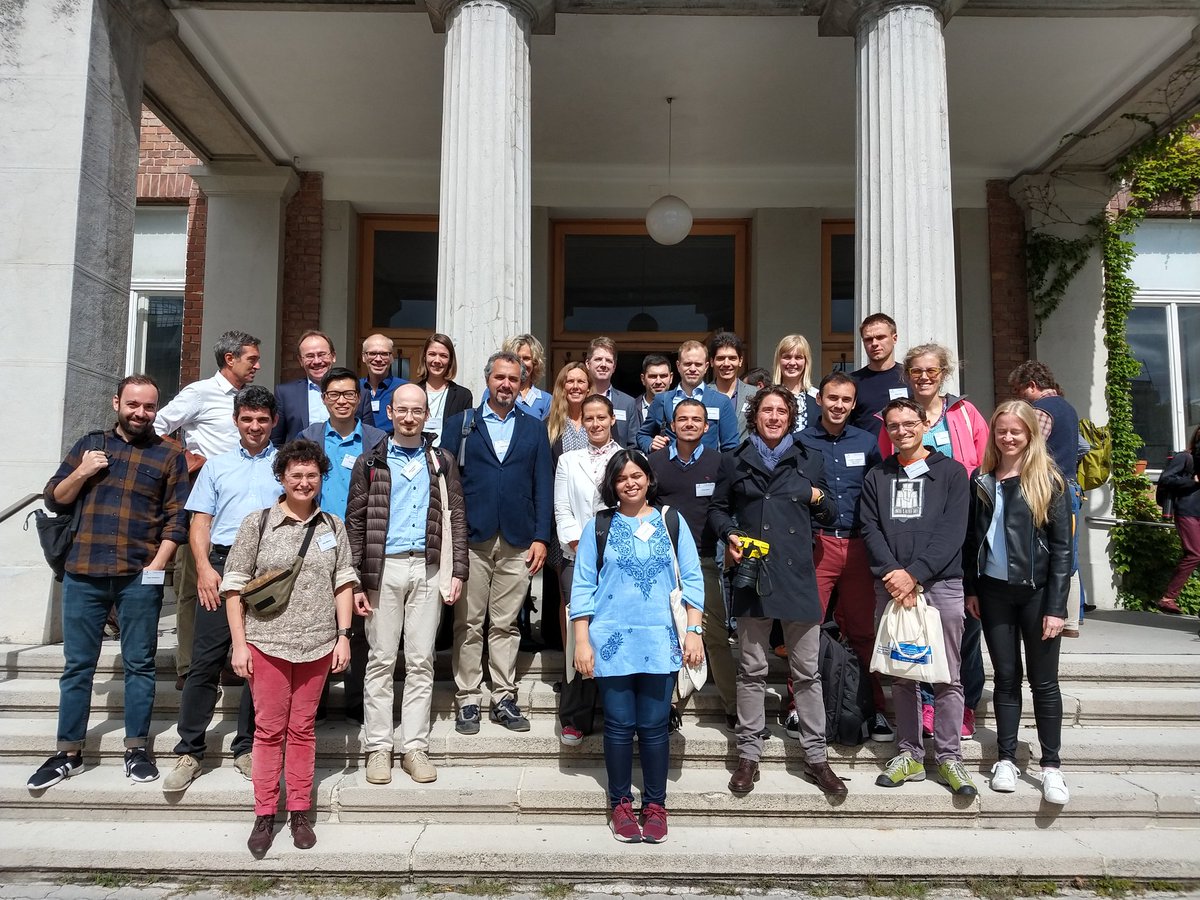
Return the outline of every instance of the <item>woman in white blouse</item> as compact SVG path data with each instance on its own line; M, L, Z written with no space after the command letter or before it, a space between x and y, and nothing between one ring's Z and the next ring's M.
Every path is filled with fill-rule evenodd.
M621 447L611 437L615 421L614 408L609 399L594 393L583 400L581 416L582 426L588 442L585 447L564 452L559 458L556 470L554 498L555 523L563 557L559 572L564 603L560 610L560 623L566 648L566 606L569 602L576 548L584 527L601 507L599 487L608 461ZM595 682L568 671L573 677L564 682L560 697L559 713L562 743L569 746L580 743L584 735L591 732L596 699ZM572 659L569 649L565 658Z

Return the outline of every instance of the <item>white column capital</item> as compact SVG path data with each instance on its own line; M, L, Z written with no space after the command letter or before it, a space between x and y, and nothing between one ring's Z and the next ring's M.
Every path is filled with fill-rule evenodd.
M555 0L426 0L426 7L435 33L445 33L454 10L462 6L501 6L515 12L524 18L532 34L555 34Z
M920 7L933 9L940 17L943 27L952 15L965 4L966 0L829 0L819 19L819 36L853 36L862 23L878 19L893 9L905 7Z
M254 195L277 198L284 202L289 201L299 188L299 181L296 172L288 166L268 166L255 163L221 163L189 167L189 174L208 197L225 196L243 196Z

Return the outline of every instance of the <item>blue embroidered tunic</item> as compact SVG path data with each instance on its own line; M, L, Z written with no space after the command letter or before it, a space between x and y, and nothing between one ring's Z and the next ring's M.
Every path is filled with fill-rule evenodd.
M597 573L595 518L586 524L578 542L570 607L572 620L590 617L589 636L595 652L595 677L608 677L640 673L667 674L677 671L682 665L682 654L670 610L669 594L676 587L670 539L660 512L656 510L641 521L616 513L613 517L602 566ZM703 610L704 590L698 555L689 529L681 522L677 549L684 605ZM654 533L645 542L634 536L644 521L654 524Z

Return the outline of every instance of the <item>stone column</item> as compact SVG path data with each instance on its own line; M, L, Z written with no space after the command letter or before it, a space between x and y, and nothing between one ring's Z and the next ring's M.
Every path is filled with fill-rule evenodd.
M901 348L932 340L958 351L945 51L941 27L956 3L939 0L833 0L821 32L855 35L857 108L856 139L856 292L859 317L882 311L896 319Z
M437 328L454 339L458 357L458 379L480 396L484 361L510 335L530 330L531 263L530 34L552 22L552 1L520 2L513 0L432 0L428 4L435 28L445 27L443 117L441 163Z
M209 353L218 336L229 329L243 330L261 339L262 369L255 383L270 387L276 383L281 360L296 349L280 346L282 302L284 227L285 206L299 187L299 179L291 167L235 163L192 167L191 174L207 197L208 213L205 259L204 309L201 333L202 375L206 377L214 371L215 361L209 362Z
M113 423L111 396L124 372L145 45L170 33L175 22L160 0L81 0L69 3L0 3L0 84L5 85L0 143L0 194L4 199L4 215L0 217L0 380L0 417L21 424L20 444L0 459L0 507L41 490L58 465L64 448L86 431ZM21 531L22 514L0 524L0 594L13 600L0 628L1 640L36 643L57 640L60 634L50 577L33 530Z

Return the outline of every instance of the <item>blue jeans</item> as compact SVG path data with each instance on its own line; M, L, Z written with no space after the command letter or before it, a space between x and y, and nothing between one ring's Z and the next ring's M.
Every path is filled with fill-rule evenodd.
M966 614L961 645L961 663L960 674L965 708L974 710L981 701L985 681L982 656L982 626L979 619ZM920 688L923 705L934 705L934 694L930 685L921 682Z
M643 805L653 803L665 806L666 783L669 764L669 741L668 722L676 676L672 674L636 674L595 678L604 711L603 744L610 806L614 808L624 799L632 799L632 745L635 732L638 738L639 754L644 782Z
M116 605L124 673L125 747L146 747L155 695L158 624L164 590L161 585L142 585L140 572L134 575L115 577L64 576L62 593L64 670L60 680L60 703L56 749L70 752L82 749L86 735L94 676L100 652L104 626L109 610Z

